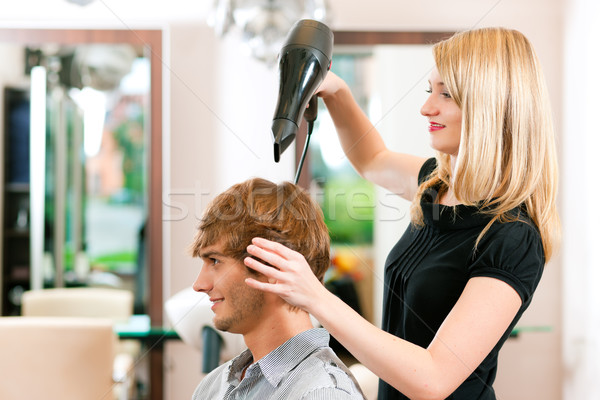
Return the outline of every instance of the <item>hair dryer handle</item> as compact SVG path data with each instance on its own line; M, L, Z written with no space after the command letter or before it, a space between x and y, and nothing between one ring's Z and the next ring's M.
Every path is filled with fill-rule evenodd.
M313 95L309 101L308 106L304 113L304 119L309 123L313 122L316 120L318 111L318 97L317 95Z

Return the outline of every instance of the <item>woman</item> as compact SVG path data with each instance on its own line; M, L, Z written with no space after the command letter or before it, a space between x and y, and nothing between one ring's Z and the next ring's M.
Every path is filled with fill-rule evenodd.
M333 74L329 74L319 91L335 123L343 148L355 168L363 177L412 201L411 225L391 251L386 262L384 307L382 330L373 326L318 283L301 255L279 244L256 237L248 248L249 254L263 261L247 258L245 264L271 278L267 284L248 279L251 287L278 294L287 301L311 313L353 355L380 378L379 399L496 399L492 386L496 373L498 352L531 300L545 264L550 258L558 240L559 224L556 206L557 182L556 154L549 102L538 60L528 40L519 32L497 28L488 28L460 33L435 45L433 51L436 67L431 71L429 95L420 112L428 119L431 144L438 156L429 160L388 150L377 132L352 97L347 85Z

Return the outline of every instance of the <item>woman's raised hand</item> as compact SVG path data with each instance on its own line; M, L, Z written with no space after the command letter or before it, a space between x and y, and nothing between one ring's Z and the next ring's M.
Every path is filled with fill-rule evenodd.
M334 73L330 71L326 74L325 78L315 93L320 97L321 97L325 100L328 96L336 94L340 89L347 88L346 82Z
M318 299L327 290L314 274L303 255L279 243L260 238L254 238L247 249L248 253L270 265L266 265L250 257L244 258L244 265L262 274L268 278L268 282L262 282L252 278L246 278L246 284L253 288L278 295L290 304L311 313L312 306L320 303Z

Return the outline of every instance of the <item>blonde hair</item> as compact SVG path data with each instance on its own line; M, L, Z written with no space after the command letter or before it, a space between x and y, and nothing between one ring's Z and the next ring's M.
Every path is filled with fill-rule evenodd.
M558 177L557 158L549 97L537 56L527 38L518 31L499 28L486 28L459 33L433 46L435 63L448 92L462 111L462 129L458 155L453 172L448 154L437 153L438 167L420 187L412 207L412 220L418 226L424 225L420 201L425 189L438 185L443 193L451 188L459 203L473 205L494 216L478 237L476 245L495 221L504 222L515 218L509 216L509 211L524 205L526 212L540 232L546 260L550 259L560 235L560 224L556 204Z

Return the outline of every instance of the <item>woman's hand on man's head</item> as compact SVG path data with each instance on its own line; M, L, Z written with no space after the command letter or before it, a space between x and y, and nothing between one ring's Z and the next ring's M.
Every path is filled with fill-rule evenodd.
M314 274L303 255L279 243L261 238L254 238L247 249L248 253L258 259L247 257L243 260L245 265L267 277L267 282L261 282L252 278L246 278L246 284L253 288L278 295L290 304L309 312L316 303L319 293L325 288ZM264 263L256 260L261 259Z

